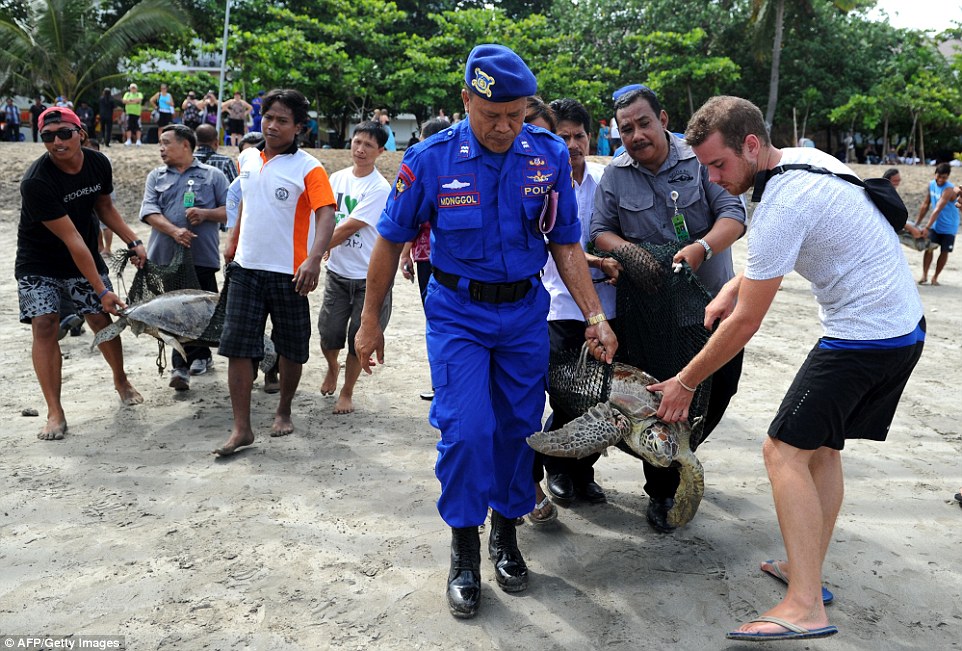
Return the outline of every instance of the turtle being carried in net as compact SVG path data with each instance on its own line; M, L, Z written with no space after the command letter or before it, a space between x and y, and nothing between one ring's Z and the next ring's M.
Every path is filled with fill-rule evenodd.
M691 448L692 437L699 438L703 419L698 418L692 426L685 422L669 424L658 419L656 415L662 396L647 390L647 386L658 382L655 378L637 368L617 362L612 367L609 400L597 404L560 429L548 432L538 432L527 438L528 444L537 451L550 456L576 458L582 458L605 450L622 442L633 452L655 466L666 467L675 464L679 467L680 483L676 492L674 505L668 514L668 523L674 527L682 526L693 518L704 494L704 470Z

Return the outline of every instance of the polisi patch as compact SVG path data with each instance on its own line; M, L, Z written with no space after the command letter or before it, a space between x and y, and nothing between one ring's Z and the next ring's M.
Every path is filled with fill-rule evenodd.
M478 94L490 98L492 95L491 87L496 83L495 78L476 67L474 71L475 75L471 82L471 84Z
M536 157L529 160L528 165L534 167L542 167L546 165L546 160L540 157Z

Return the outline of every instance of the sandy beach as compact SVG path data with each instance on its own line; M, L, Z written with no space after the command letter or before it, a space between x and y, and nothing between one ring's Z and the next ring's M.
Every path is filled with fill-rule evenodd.
M531 571L530 589L513 596L498 590L489 561L482 562L484 589L480 615L466 622L451 618L444 599L451 535L435 510L439 487L433 471L437 433L427 421L428 404L417 395L430 387L417 285L397 279L384 366L358 381L353 415L331 415L335 398L319 394L325 366L315 331L294 410L295 433L282 439L268 436L276 400L255 383L252 409L257 441L244 452L222 461L210 453L227 438L231 423L225 358L217 358L210 374L193 378L190 392L175 393L157 371L155 339L122 334L128 375L145 399L143 406L121 408L102 355L91 347L92 333L63 339L63 398L70 430L62 442L37 440L46 409L30 362L31 330L18 322L14 265L21 176L42 145L1 143L4 164L0 174L0 288L4 297L0 413L0 636L120 635L131 650L496 649L746 649L772 646L728 643L723 633L776 603L784 587L757 569L760 561L784 556L760 449L770 420L799 365L819 335L816 304L805 280L788 276L762 329L748 346L740 389L720 426L697 453L705 468L706 494L695 520L672 535L657 535L646 523L641 463L614 449L596 465L596 477L608 493L608 504L561 507L557 524L519 527L520 544ZM958 405L962 374L962 252L951 256L939 287L920 287L929 328L925 350L885 443L852 441L843 453L847 493L825 568L825 583L837 596L828 613L841 634L786 649L962 649L962 510L952 497L962 484L962 437ZM160 162L156 145L104 150L114 163L117 205L128 222L145 241L150 229L136 220L146 172ZM902 167L902 191L913 219L934 169ZM331 173L350 164L345 151L313 150ZM401 154L385 154L378 165L391 181ZM918 279L922 254L903 249ZM856 166L862 176L880 176L884 168ZM735 245L736 269L745 261L744 241ZM323 292L310 296L315 318ZM962 182L962 171L954 167L951 181Z

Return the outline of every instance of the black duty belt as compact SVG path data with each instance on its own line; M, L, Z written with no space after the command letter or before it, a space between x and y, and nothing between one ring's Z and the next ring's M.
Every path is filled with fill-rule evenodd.
M497 304L515 302L525 297L532 286L533 277L509 283L484 283L472 280L468 281L468 289L470 297L476 301ZM441 285L453 290L457 290L460 276L447 273L435 267L432 271L433 275Z

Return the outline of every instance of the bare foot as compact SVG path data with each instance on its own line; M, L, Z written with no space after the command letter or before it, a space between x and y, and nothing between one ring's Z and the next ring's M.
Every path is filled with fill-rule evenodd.
M117 391L124 406L130 406L144 403L144 397L128 382L123 385L117 387Z
M345 395L342 390L336 402L332 414L347 414L355 412L352 398L352 395Z
M928 284L928 282L927 278L923 278L918 281L919 286L920 285L924 285Z
M248 446L254 443L255 438L252 431L242 432L234 431L226 444L219 448L215 449L212 453L220 457L230 456L236 452L239 448Z
M290 415L275 414L275 416L271 430L271 437L279 437L289 435L294 431L294 426Z
M37 435L40 440L62 440L67 432L68 429L66 421L61 421L52 419L48 419L47 423L41 431Z
M931 285L934 286L939 286L940 284L936 278L933 278L931 282Z
M337 387L337 380L339 372L339 366L333 367L329 366L327 372L320 389L322 395L333 395Z

